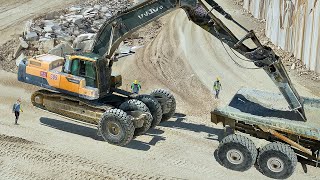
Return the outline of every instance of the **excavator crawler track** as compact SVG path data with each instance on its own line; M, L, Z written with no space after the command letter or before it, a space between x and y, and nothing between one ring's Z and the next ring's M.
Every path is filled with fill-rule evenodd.
M96 101L92 101L86 100L76 97L70 96L63 94L46 90L38 90L32 94L31 99L33 106L48 111L64 116L78 120L93 124L97 124L103 113L108 110L113 108L113 106L100 103Z

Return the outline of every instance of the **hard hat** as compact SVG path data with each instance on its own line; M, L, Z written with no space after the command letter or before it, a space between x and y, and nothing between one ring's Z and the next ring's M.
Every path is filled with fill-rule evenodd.
M134 80L134 84L138 84L138 80Z
M220 81L220 77L215 78L218 80L216 81Z

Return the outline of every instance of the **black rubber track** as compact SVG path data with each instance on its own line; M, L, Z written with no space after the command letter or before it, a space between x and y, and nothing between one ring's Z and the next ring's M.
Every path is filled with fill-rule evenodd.
M240 135L234 134L233 134L226 136L220 143L217 152L218 158L222 165L229 169L237 171L245 171L251 168L256 161L257 154L257 150L254 143L249 139L246 137ZM240 151L243 155L243 162L239 164L235 164L230 162L227 158L227 152L230 150L236 150Z
M170 100L171 100L170 108L167 112L164 110L168 109L166 108L167 104L159 101L161 105L163 113L162 117L162 121L165 121L170 119L175 114L176 106L176 101L172 93L166 90L162 89L156 89L152 91L150 95L156 98L158 97L160 98L164 98Z
M124 146L128 144L132 139L134 134L134 128L135 130L133 123L130 119L125 112L119 109L110 109L112 110L107 110L102 116L98 124L98 129L101 135L108 143L120 146ZM111 134L108 130L106 126L107 121L112 122L113 122L119 125L121 129L121 131L118 136L115 136Z
M157 99L150 95L138 95L136 99L137 99L141 101L146 104L146 105L150 111L151 114L153 119L151 124L151 128L153 128L157 126L161 121L162 117L162 109L160 104Z
M289 145L282 143L278 142L274 142L265 146L260 150L259 155L257 161L259 168L260 171L265 175L271 178L278 179L285 179L291 176L293 173L297 164L297 156L293 150ZM280 172L275 172L270 170L267 165L267 161L271 158L275 158L274 157L281 159L284 164L284 169Z
M150 111L146 105L142 101L135 99L131 99L123 103L119 106L119 109L121 109L124 111L140 111L150 113ZM148 116L146 121L144 122L143 127L135 129L134 135L139 136L137 135L141 135L145 133L150 129L152 121L152 115Z

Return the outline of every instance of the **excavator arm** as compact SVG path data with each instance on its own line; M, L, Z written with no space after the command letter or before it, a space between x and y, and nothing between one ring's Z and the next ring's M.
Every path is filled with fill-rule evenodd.
M123 12L113 17L102 25L95 39L93 46L92 52L108 58L111 58L121 42L130 35L130 34L151 22L179 8L190 10L196 6L198 0L148 0Z
M288 103L291 110L292 110L299 114L303 121L307 121L305 114L302 100L298 93L294 87L280 59L270 47L262 45L257 37L253 31L248 30L242 26L236 21L215 2L214 1L206 0L206 2L212 7L209 9L201 2L203 8L208 12L206 17L204 18L206 22L196 23L198 22L195 20L192 21L197 24L210 33L222 41L230 47L250 60L258 67L263 68L278 88ZM215 16L212 12L213 9L225 16L225 18L231 21L247 32L245 36L239 40L225 25L222 21ZM251 39L257 47L251 49L246 46L243 42L248 39Z
M92 52L105 57L105 58L112 59L115 52L121 42L133 32L153 21L181 7L186 13L189 19L202 28L226 44L231 48L244 56L251 61L258 67L263 68L279 89L285 98L289 105L290 109L300 114L301 118L306 121L302 100L293 86L287 73L282 63L279 58L270 47L263 46L258 39L253 31L250 31L245 28L236 21L213 0L205 0L208 5L206 5L202 0L147 0L117 15L104 23L97 35L93 47ZM211 12L214 10L221 14L227 19L231 21L247 32L247 34L239 40L224 23ZM252 48L247 47L244 43L247 39L251 39L255 43L256 47Z

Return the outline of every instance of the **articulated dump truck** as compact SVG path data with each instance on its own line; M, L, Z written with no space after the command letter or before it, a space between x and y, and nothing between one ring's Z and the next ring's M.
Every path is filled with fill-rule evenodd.
M232 99L228 106L214 109L211 113L211 121L216 124L222 123L225 128L225 136L220 143L219 147L216 152L217 158L220 163L227 168L238 171L244 171L250 168L253 164L257 163L259 169L262 173L271 178L280 179L288 178L294 172L297 162L297 156L301 157L311 164L318 166L320 153L320 99L307 98L301 97L303 104L307 121L303 121L302 117L292 111L288 108L284 108L286 103L282 95L251 89L240 89ZM257 141L260 142L262 138L267 141L263 143L253 143ZM258 144L262 147L257 148Z

